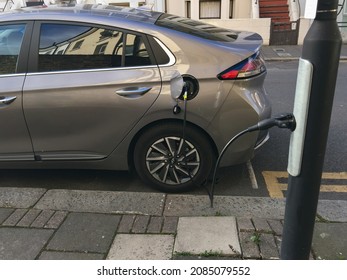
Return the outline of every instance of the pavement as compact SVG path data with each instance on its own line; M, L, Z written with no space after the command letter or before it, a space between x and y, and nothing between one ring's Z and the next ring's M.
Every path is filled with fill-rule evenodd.
M0 259L5 260L77 260L143 260L248 259L279 259L284 217L285 200L264 197L216 196L214 200L214 207L210 206L209 196L205 195L97 191L65 189L28 188L24 186L16 188L5 187L0 184ZM310 259L347 260L347 200L319 200ZM264 58L268 61L279 60L295 60L300 57L302 46L265 46L262 50ZM347 59L347 45L343 45L340 59Z

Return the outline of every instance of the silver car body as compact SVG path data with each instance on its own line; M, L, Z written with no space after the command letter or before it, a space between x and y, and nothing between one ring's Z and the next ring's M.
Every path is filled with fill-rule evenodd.
M177 72L194 76L199 82L199 93L194 99L187 102L187 121L198 128L209 139L214 150L217 154L232 136L270 115L271 111L263 84L267 71L249 79L231 80L218 80L217 75L223 71L258 52L262 42L260 37L253 33L239 32L233 42L219 42L194 36L155 24L161 13L154 12L86 5L80 7L64 8L24 9L0 14L0 25L9 24L26 23L26 29L19 57L27 61L28 68L9 75L0 75L0 115L1 119L0 150L0 168L84 168L126 170L131 166L132 150L137 139L146 128L160 122L182 121L183 114L173 114L172 109L178 102L171 97L170 82L173 75ZM37 63L33 54L37 45L40 22L73 23L83 23L134 31L152 36L170 58L165 64L136 67L78 70L73 71L41 72L30 71ZM242 163L248 160L253 156L255 149L267 139L266 133L252 132L231 146L220 165L225 166ZM149 89L145 94L116 94L123 91L142 88ZM2 102L9 98L16 98L12 103ZM183 101L179 100L179 105L183 107Z

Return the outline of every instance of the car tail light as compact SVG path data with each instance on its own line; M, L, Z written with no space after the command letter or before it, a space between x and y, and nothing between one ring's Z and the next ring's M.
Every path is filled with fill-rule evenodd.
M266 71L266 68L264 62L259 53L260 52L258 52L253 55L242 61L231 67L220 73L217 77L221 80L228 80L243 79L252 77L260 74Z

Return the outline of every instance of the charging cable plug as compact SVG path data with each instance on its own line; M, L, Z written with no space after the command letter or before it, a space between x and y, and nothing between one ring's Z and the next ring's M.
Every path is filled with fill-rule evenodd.
M296 128L296 120L293 114L291 113L282 113L278 115L273 118L276 119L276 126L280 128L286 128L290 130L292 133Z
M181 111L181 109L179 105L177 103L173 108L173 112L175 115L180 113Z
M178 101L181 97L184 100L185 104L185 106L188 98L188 87L187 83L184 82L181 94L176 100L176 104L173 108L173 112L175 115L180 113L181 111L181 109L179 105L178 104L179 101Z
M188 92L186 89L183 95L183 100L186 102L188 98Z
M291 113L282 113L280 114L275 116L271 118L263 120L259 122L255 125L248 128L247 131L248 132L256 131L261 130L265 130L273 127L276 126L280 128L286 128L292 130L290 131L294 131L296 127L296 121L294 115Z

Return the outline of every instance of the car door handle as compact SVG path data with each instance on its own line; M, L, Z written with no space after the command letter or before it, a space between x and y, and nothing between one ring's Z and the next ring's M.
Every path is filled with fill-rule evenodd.
M128 87L117 90L116 92L118 95L126 97L139 96L143 95L152 89L151 87Z
M15 96L8 97L2 96L0 96L0 104L3 105L8 105L12 103L12 102L16 100L17 97Z

